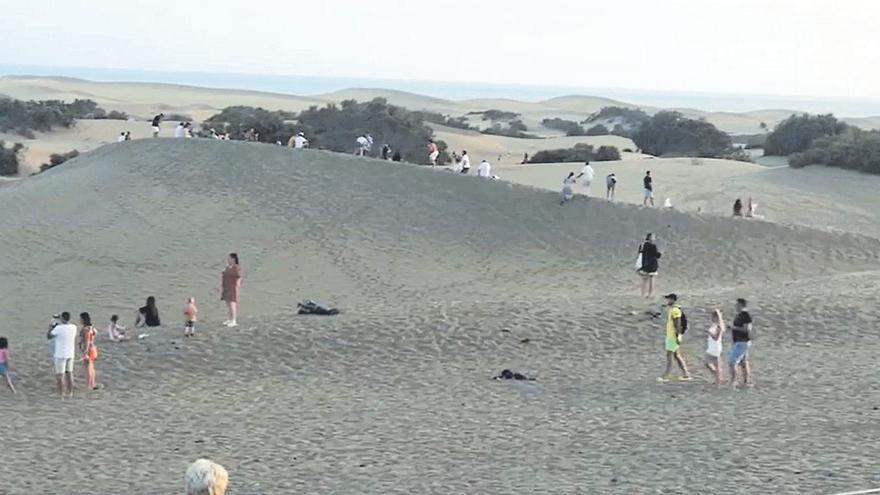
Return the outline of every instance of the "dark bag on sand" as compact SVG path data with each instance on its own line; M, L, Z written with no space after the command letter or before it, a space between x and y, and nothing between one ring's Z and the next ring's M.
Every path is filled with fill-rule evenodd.
M310 299L297 304L298 308L298 314L303 315L337 315L340 313L338 309L334 308L327 308Z

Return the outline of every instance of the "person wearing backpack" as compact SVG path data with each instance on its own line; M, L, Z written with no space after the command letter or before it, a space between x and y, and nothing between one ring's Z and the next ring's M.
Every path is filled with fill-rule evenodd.
M666 332L665 343L667 362L665 373L659 381L684 380L691 380L684 357L681 348L681 344L684 334L688 327L687 319L678 303L678 298L676 294L672 293L664 296L667 302ZM678 378L672 375L672 371L673 361L675 361L681 370L682 376Z

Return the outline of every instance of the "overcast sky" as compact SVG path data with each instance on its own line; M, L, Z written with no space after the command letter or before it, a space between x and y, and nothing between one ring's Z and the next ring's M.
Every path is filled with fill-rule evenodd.
M13 64L328 76L533 84L758 94L830 96L880 98L880 0L561 0L264 0L175 0L5 0L0 18L4 42L0 44L0 63Z

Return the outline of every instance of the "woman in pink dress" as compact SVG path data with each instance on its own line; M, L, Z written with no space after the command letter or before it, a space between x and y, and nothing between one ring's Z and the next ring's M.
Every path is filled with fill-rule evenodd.
M241 282L241 270L237 253L230 253L227 262L227 266L222 274L221 300L226 302L228 309L229 319L222 324L231 328L237 326L237 316L239 297L239 293Z

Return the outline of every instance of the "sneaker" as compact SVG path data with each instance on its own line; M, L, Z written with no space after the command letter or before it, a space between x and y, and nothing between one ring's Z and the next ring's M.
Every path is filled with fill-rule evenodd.
M238 326L237 322L233 321L232 321L226 326L231 327L236 327Z

